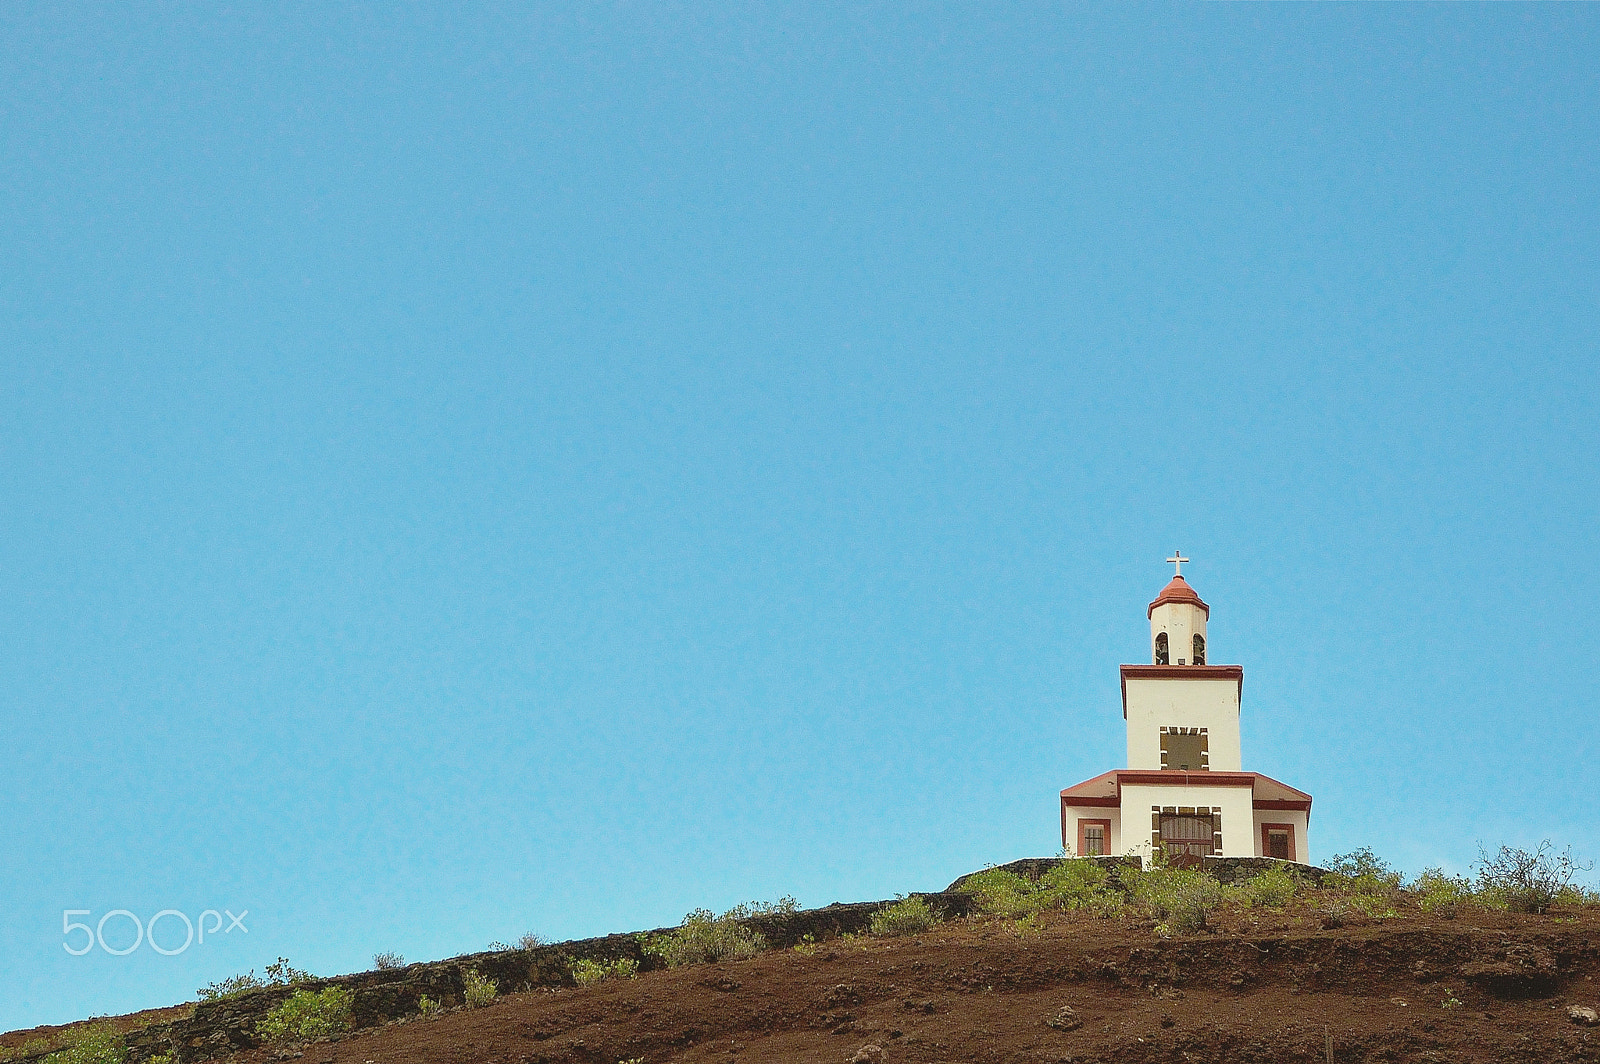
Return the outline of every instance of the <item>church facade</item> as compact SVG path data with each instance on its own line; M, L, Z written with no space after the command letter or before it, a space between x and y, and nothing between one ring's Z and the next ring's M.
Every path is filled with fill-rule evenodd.
M1198 867L1207 855L1267 857L1309 864L1308 833L1312 796L1262 774L1243 770L1240 731L1243 666L1210 664L1205 632L1210 609L1181 575L1182 555L1174 554L1175 576L1149 606L1151 664L1121 666L1122 709L1126 725L1128 767L1108 772L1060 791L1062 843L1069 856L1138 854L1147 864L1159 848L1173 865Z

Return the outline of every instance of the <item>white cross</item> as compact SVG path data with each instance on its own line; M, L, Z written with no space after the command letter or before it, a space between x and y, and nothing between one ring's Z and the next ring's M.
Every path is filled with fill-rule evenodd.
M1181 564L1188 562L1190 559L1183 557L1179 551L1175 551L1174 556L1165 560L1175 565L1175 576L1181 576Z

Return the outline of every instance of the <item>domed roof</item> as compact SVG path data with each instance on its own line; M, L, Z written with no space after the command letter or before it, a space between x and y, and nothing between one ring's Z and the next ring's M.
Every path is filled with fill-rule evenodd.
M1170 603L1181 603L1197 606L1209 616L1209 608L1188 584L1181 575L1176 575L1149 606L1147 613L1147 618L1153 615L1153 610L1158 606Z

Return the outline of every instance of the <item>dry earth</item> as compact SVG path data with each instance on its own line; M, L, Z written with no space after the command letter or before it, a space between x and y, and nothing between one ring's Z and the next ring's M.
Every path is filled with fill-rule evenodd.
M840 939L807 954L788 949L747 961L646 972L631 980L505 996L490 1007L390 1025L299 1049L306 1064L461 1064L481 1062L579 1064L843 1063L875 1044L888 1064L952 1062L1310 1062L1334 1061L1600 1061L1600 1029L1569 1020L1568 1005L1595 1005L1600 993L1600 912L1588 909L1541 917L1476 912L1450 921L1414 915L1364 926L1322 930L1312 916L1265 918L1244 914L1216 933L1162 940L1146 925L1057 914L1026 938L1005 920L961 920L912 939ZM280 1060L280 1053L263 1049L239 1054L237 1064Z

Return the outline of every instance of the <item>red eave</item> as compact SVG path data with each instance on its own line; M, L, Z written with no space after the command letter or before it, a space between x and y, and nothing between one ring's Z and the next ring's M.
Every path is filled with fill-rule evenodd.
M1118 770L1116 776L1119 793L1124 783L1140 784L1213 786L1232 787L1254 787L1257 774L1251 772L1140 770Z
M1060 796L1063 807L1114 808L1120 806L1122 788L1124 783L1187 786L1251 787L1253 792L1262 781L1286 791L1291 797L1269 799L1252 797L1252 806L1257 809L1311 812L1312 796L1262 774L1254 772L1196 772L1124 769L1112 771L1062 790ZM1071 792L1098 784L1106 786L1115 784L1115 794L1075 794Z
M1127 695L1126 684L1131 675L1137 679L1233 679L1238 683L1239 699L1242 706L1242 684L1243 670L1241 665L1137 665L1124 664L1120 666L1122 703L1124 720L1127 716Z

